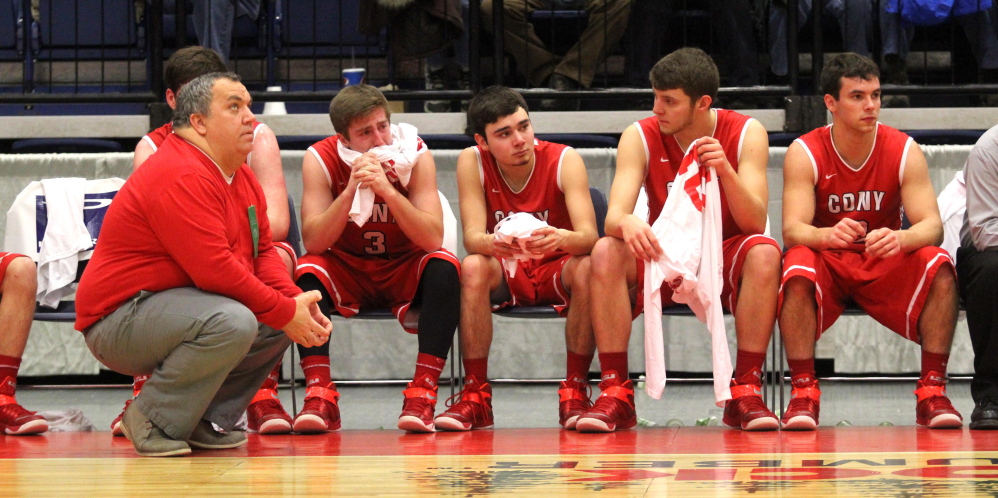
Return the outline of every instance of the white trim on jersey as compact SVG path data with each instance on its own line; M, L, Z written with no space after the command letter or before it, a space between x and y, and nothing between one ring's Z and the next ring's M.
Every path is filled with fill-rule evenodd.
M152 148L153 152L155 152L159 149L155 143L152 139L152 138L147 135L142 136L142 140L146 141L151 148Z
M318 161L325 176L327 181L327 187L332 189L332 180L326 164L324 162L319 153L311 145L308 149Z
M562 182L562 178L563 162L566 152L572 148L570 147L565 147L562 151L559 158L558 162L557 171L557 180L556 180L559 191L564 192ZM535 163L536 166L536 160Z
M905 337L910 340L915 341L915 338L911 337L910 324L910 318L916 301L925 283L929 269L933 267L939 259L944 258L949 259L948 253L944 254L938 254L927 263L924 269L919 282L911 299L906 312L905 329Z
M649 147L648 142L643 129L640 122L636 122L632 125L635 126L638 132L641 139L646 157L645 172L644 178L648 178L647 177L650 171L650 165L651 160Z
M817 186L819 176L818 174L817 165L816 161L812 153L809 149L805 142L798 138L793 141L800 144L807 155L811 163L813 175L813 185Z
M478 164L478 168L480 184L484 191L484 169L482 157L481 152L478 147L474 147L473 149L475 153Z
M905 143L904 150L899 167L899 185L903 185L903 180L906 164L907 159L911 144L915 142L912 137L908 137Z
M736 159L740 164L741 155L745 137L747 133L748 128L751 122L755 119L751 118L746 121L740 134L737 151Z
M830 139L833 149L840 160L846 167L855 172L861 171L868 163L873 154L874 150L876 149L877 137L881 125L878 121L876 130L874 134L874 140L868 155L863 162L858 168L852 168L844 159L839 152L834 140L832 133L829 134Z
M536 172L536 167L537 163L536 156L536 149L535 152L535 163L531 170L530 174L520 190L515 190L510 186L497 162L493 155L493 161L496 165L497 170L500 177L509 190L515 194L518 194L524 191L530 183L534 172ZM535 144L536 146L536 139Z
M259 123L254 127L253 134L253 143L255 146L255 140L257 139L257 135L261 128L268 126L263 123ZM247 155L246 164L251 166L252 162L252 149L251 152Z
M342 299L334 282L326 271L320 266L310 263L300 264L296 269L296 272L304 268L313 268L319 271L329 283L330 287L333 291L335 302L336 300L335 306L338 308L342 308L350 310L357 314L360 310L357 308L353 308L347 307L342 304Z

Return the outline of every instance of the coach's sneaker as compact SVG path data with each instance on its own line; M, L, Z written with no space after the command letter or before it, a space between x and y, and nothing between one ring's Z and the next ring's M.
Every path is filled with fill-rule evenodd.
M10 377L6 377L0 384L0 433L8 435L27 435L43 433L48 430L48 423L43 417L25 409L18 404L15 398L16 381Z
M917 382L917 387L914 393L917 397L916 416L917 425L935 429L950 428L962 428L962 417L955 409L946 395L945 380L940 373L932 371Z
M733 379L730 387L732 399L726 402L723 418L723 423L731 427L739 427L743 430L750 431L766 431L775 430L780 427L780 422L762 400L761 373L758 369L754 369L738 379Z
M409 383L403 393L404 397L402 411L398 421L398 428L409 432L428 433L435 432L434 419L435 403L436 405L438 387L432 378L428 375L424 375Z
M246 410L247 418L247 431L266 435L289 434L292 429L292 420L281 404L276 391L272 389L259 389Z
M187 442L173 439L151 421L136 407L129 406L123 413L122 424L122 429L126 438L131 441L137 453L142 456L158 457L187 455L191 453L191 449Z
M575 430L577 421L580 416L588 411L593 405L591 398L591 388L587 382L567 381L562 381L559 386L559 423L567 430Z
M486 383L481 383L473 376L469 376L462 391L447 400L448 409L434 420L436 429L448 431L466 431L474 429L491 429L494 425L494 419L491 401L492 391L490 384ZM454 399L460 399L456 404L450 405Z
M810 373L792 375L792 386L791 399L786 411L781 419L781 423L784 430L815 430L818 425L821 393L816 379Z
M132 398L126 401L121 413L111 422L111 432L113 437L124 437L124 434L122 430L121 423L122 417L124 412L128 407L132 400L136 398L140 392L145 382L149 379L150 375L141 375L133 377L133 394Z
M616 430L626 430L635 427L637 422L634 400L633 383L629 380L621 381L619 374L613 370L603 374L603 379L599 386L602 392L590 409L578 418L576 428L577 432L612 432Z
M308 387L302 409L294 419L293 428L294 432L301 434L313 434L340 430L341 424L338 403L339 394L335 389L334 383L330 382L326 387L318 386Z

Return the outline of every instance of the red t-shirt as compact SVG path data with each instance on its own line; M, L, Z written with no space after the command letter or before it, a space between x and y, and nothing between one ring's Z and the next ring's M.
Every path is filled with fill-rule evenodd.
M851 218L865 225L868 232L883 227L898 230L901 226L901 185L908 148L912 140L908 135L891 127L878 123L874 145L868 158L857 170L847 166L837 151L831 137L831 125L816 129L795 140L803 147L811 162L815 180L815 214L812 224L817 228L832 227L844 218Z
M217 165L199 149L173 133L164 141L159 151L129 178L108 209L97 246L78 287L76 329L82 331L118 308L122 303L142 290L157 292L180 287L194 287L229 297L247 306L262 323L278 328L288 324L295 312L296 304L292 298L301 292L291 281L281 260L273 248L264 194L250 168L244 164L228 183ZM255 258L249 213L250 206L255 206L258 226L258 257Z
M636 122L647 156L645 186L649 204L649 223L653 223L659 216L686 152L682 150L674 135L666 135L661 132L657 118L653 116ZM733 111L717 108L715 128L711 136L719 141L729 163L737 172L743 140L751 118ZM726 240L731 237L743 234L731 214L723 187L721 185L722 229L722 237Z

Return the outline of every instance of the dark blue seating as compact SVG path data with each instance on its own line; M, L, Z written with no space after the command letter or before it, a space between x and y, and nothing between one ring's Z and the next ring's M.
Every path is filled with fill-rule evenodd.
M373 56L384 56L387 52L387 39L384 33L375 37L370 37L359 32L357 26L359 11L359 2L348 0L280 0L282 14L279 29L279 57L348 56L364 57Z
M39 0L39 19L35 20L32 27L32 51L35 58L43 60L65 60L144 59L145 52L144 28L136 20L133 0Z
M18 42L17 35L19 30L17 29L18 7L14 0L0 0L0 60L16 60L23 59L23 54L18 54Z
M12 153L94 153L123 152L121 143L112 140L77 138L54 138L52 139L26 139L15 141L12 145Z
M569 134L538 134L536 139L567 145L576 148L616 148L619 141L619 135L604 135L571 133Z

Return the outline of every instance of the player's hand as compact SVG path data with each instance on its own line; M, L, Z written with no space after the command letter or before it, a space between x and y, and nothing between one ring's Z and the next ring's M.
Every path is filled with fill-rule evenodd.
M568 236L568 232L564 230L559 230L554 227L548 226L533 231L529 241L526 244L526 250L530 253L536 255L546 255L560 248L564 244L565 240Z
M663 253L663 251L649 224L633 215L627 215L621 220L620 225L624 241L633 256L642 260L649 261L657 260Z
M734 169L730 164L719 141L712 137L702 137L697 143L697 155L699 164L714 169L720 179L736 173Z
M390 194L389 190L395 191L387 177L383 166L372 155L369 161L365 161L355 168L351 176L359 181L359 188L369 188L373 190L375 194L384 197Z
M362 187L360 175L356 174L360 171L367 171L365 169L377 164L380 168L380 164L377 160L375 154L368 152L358 157L351 166L351 173L347 187L347 192L353 192Z
M828 249L844 249L855 243L867 235L865 228L862 224L855 220L848 218L844 218L837 223L829 232L825 242Z
M317 315L321 315L317 305L322 297L320 291L310 291L298 295L294 298L296 302L296 311L291 321L282 328L284 332L293 342L308 347L320 346L327 341L332 330L332 326L327 317L321 317L321 321L317 321Z
M508 259L514 257L522 251L517 243L507 243L494 237L494 235L489 234L489 237L493 237L492 244L492 253L494 257L502 259Z
M899 231L895 231L888 228L879 228L866 235L866 253L871 256L882 258L890 257L901 253L901 244Z

